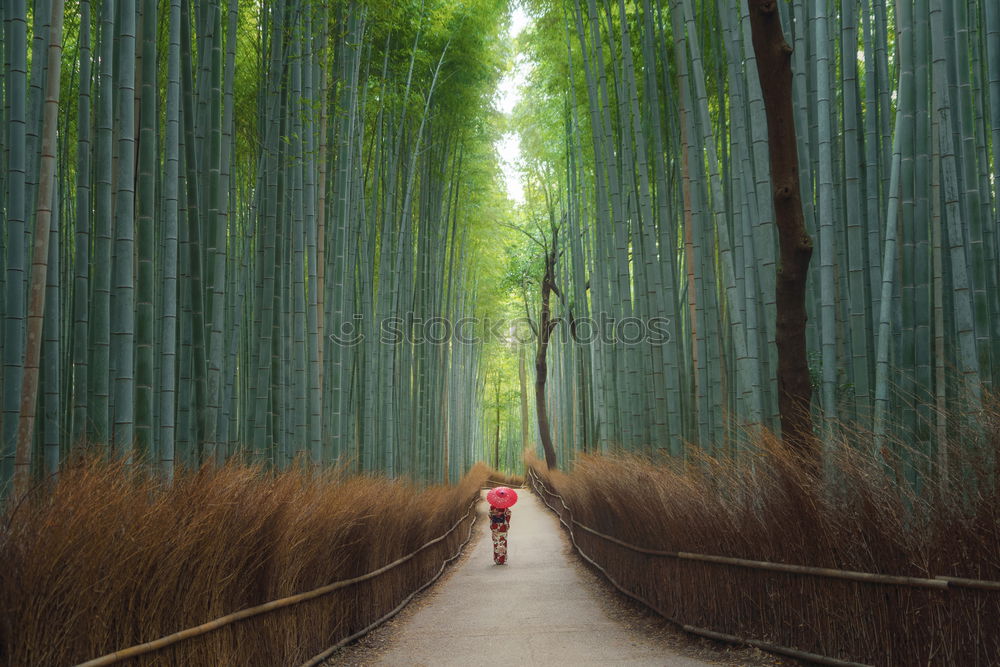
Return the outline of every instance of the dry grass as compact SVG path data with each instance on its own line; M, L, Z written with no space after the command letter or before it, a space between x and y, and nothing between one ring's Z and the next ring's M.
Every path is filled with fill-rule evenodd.
M947 484L899 484L904 467L934 469L914 453L898 459L901 443L884 449L885 463L870 455L871 436L847 430L822 483L804 473L794 458L771 435L760 438L756 452L737 461L710 459L693 454L684 467L659 465L635 456L582 457L571 474L546 471L543 461L530 462L548 484L562 494L579 522L629 543L657 550L689 552L914 577L950 576L1000 581L1000 480L995 473L1000 456L1000 412L995 403L983 416L978 434L951 442ZM682 623L835 657L880 665L1000 665L1000 591L920 589L780 573L636 554L578 529L578 544L619 582Z
M90 460L71 467L48 493L40 493L3 518L0 546L0 665L70 665L190 627L237 610L366 573L409 553L448 530L465 513L490 471L478 465L457 486L422 489L376 477L343 478L335 472L315 476L297 471L271 475L258 468L237 465L180 474L171 488L126 466ZM239 622L132 663L191 665L296 665L382 616L433 575L467 533L461 529L407 563L377 578L306 603Z
M508 474L492 469L486 483L489 486L505 486L513 488L518 488L524 485L525 480L523 475L516 475Z

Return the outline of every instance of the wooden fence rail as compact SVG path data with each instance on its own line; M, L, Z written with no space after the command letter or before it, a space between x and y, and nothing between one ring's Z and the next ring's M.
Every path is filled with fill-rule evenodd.
M344 640L313 659L321 661L334 650L369 631L395 614L417 593L439 577L446 564L455 558L469 541L475 518L474 509L479 500L478 496L472 503L464 516L442 535L429 541L409 554L360 576L332 583L312 590L247 608L190 628L141 644L130 647L81 663L76 667L101 667L157 651L186 640L209 633L238 621L302 603L377 577L405 563L427 548L446 539L466 520L472 516L469 535L458 549L458 553L445 561L439 571L431 580L409 596L397 608L362 631ZM319 664L311 660L307 665Z
M587 526L573 518L573 512L559 493L547 487L535 471L529 467L528 478L533 488L542 500L557 516L566 529L573 545L581 557L597 569L620 591L690 633L730 643L752 646L771 652L809 661L814 663L842 667L857 667L862 664L830 657L764 641L747 638L689 625L673 617L648 600L625 588L603 567L584 551L577 542L574 529L579 529L602 540L640 554L671 559L703 562L726 566L788 573L807 576L847 580L871 584L910 587L943 591L958 589L1000 590L1000 582L940 576L929 578L898 576L770 562L687 552L675 552L651 549L631 544ZM562 510L549 502L550 498L562 504Z

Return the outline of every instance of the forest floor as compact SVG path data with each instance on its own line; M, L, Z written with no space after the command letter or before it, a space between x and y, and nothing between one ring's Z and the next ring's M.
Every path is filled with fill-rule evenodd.
M640 609L576 557L555 516L526 488L512 511L507 566L494 566L485 502L480 503L475 535L463 556L438 583L413 602L395 619L335 655L326 665L510 665L667 665L677 667L699 667L709 665L773 666L794 664L751 649L738 649L687 635L656 615Z

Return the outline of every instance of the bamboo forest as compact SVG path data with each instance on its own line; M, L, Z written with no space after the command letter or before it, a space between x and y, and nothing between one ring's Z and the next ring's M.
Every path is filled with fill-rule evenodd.
M545 541L524 533L538 520L555 541L547 561L584 562L596 594L647 611L693 646L685 664L993 665L1000 656L1000 1L969 0L3 0L0 87L0 664L378 664L357 638L400 646L400 664L488 664L488 646L437 655L379 625L451 566L458 572L420 595L437 601L474 566L477 588L520 585L518 596L543 605L547 589L516 568L540 555ZM509 568L486 568L508 554L488 488L515 488ZM673 664L665 654L644 663L598 638L587 658L605 664ZM512 664L580 664L550 645L550 654L510 654ZM568 600L531 619L577 618ZM484 637L503 625L483 612L484 624L461 632ZM474 612L442 611L475 624Z

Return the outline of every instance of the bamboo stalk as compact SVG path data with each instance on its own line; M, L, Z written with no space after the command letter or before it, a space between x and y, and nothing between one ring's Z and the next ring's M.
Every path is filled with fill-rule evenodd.
M5 91L7 170L6 214L4 234L6 238L4 270L3 417L0 447L0 488L5 489L13 481L18 440L18 429L25 346L25 331L28 248L26 238L30 204L26 199L26 138L27 8L24 0L14 0L5 6L5 37L8 67Z
M63 0L54 0L51 9L52 15L47 56L50 75L47 81L44 105L39 184L37 195L34 242L27 312L27 333L20 399L16 455L14 463L14 491L16 499L23 497L28 490L38 392L39 365L44 322L48 264L55 189L57 118L59 104L63 17Z

